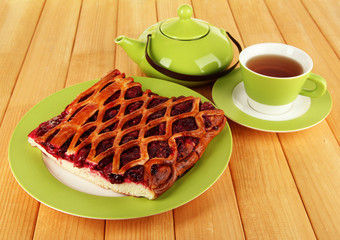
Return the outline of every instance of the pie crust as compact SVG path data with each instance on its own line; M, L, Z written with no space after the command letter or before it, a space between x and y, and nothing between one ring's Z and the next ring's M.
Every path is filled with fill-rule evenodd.
M222 110L217 109L209 102L203 102L197 97L162 97L148 90L142 91L141 84L134 81L132 77L127 77L117 69L108 74L90 88L79 94L73 102L67 106L61 114L41 124L28 135L28 140L32 146L38 147L41 151L67 170L88 180L100 186L123 194L151 199L155 199L171 187L176 180L190 170L202 155L210 141L221 131L226 123L226 119Z

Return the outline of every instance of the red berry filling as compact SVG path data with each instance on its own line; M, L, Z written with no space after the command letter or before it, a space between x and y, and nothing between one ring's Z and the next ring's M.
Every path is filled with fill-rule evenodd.
M173 134L179 133L180 132L196 130L198 127L197 125L194 117L187 117L189 118L184 118L176 120L173 124L172 131Z
M114 130L117 126L118 125L118 121L116 122L115 122L102 130L100 133L100 134L108 132L114 131Z
M172 152L172 150L170 146L168 145L167 141L153 141L148 144L148 152L150 159L153 158L168 158Z
M135 86L130 88L126 91L125 95L125 99L130 99L142 96L143 92L140 86Z
M140 150L139 146L134 146L122 152L121 156L120 157L120 168L121 168L125 165L134 160L139 159L141 155L140 154Z
M192 100L188 100L190 101L187 101L177 104L172 107L170 115L173 116L188 112L190 112L192 109L193 105L193 101Z
M148 123L149 122L153 120L164 116L166 111L166 108L164 108L160 110L153 113L149 115L146 122Z
M110 138L103 140L97 145L96 150L96 155L98 155L103 152L105 152L105 151L113 146L114 137Z
M147 137L160 135L164 135L166 130L166 124L167 123L163 122L162 123L146 131L145 136L143 137Z
M141 122L142 115L139 115L134 118L126 122L125 123L122 128L123 131L125 129L136 125L139 124L140 120Z
M102 122L103 121L104 122L108 121L108 120L113 118L117 115L120 108L120 105L116 106L115 106L105 111L103 118Z
M78 103L82 102L89 98L94 92L95 91L93 91L89 93L79 99Z
M209 102L203 102L205 103L200 102L200 111L210 110L214 110L216 108Z
M137 101L139 102L130 103L132 104L128 105L125 111L125 115L126 115L137 110L143 105L143 101Z
M42 136L50 130L52 129L61 123L64 119L67 114L66 110L59 115L53 118L48 121L42 123L33 131L29 134L29 137L34 138L34 139L38 137Z
M158 97L153 99L149 102L147 109L153 108L154 107L167 101L168 99L169 98L162 97Z
M123 136L121 140L120 145L124 144L132 140L133 140L137 139L139 134L139 130L137 130L132 132L131 132Z
M134 182L139 182L143 181L144 175L144 166L140 165L138 165L131 168L125 172L124 177L129 179L130 180Z
M112 102L117 99L119 98L121 91L119 90L117 91L107 99L104 103L104 105L106 105L111 102Z
M84 124L91 122L93 122L97 120L98 112L97 110L91 117L87 119L87 120Z
M88 145L82 148L78 151L74 157L74 166L80 168L84 166L85 162L86 159L88 155L91 148L91 144Z

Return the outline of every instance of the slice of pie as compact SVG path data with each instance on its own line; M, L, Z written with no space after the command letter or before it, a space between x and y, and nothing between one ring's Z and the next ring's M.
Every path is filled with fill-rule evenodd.
M155 199L171 187L176 180L190 169L202 155L208 144L224 127L226 119L222 110L215 109L211 103L207 102L202 103L200 98L194 97L162 97L148 90L143 92L140 83L135 82L131 77L125 78L125 74L121 74L118 70L114 70L88 89L80 94L61 114L41 124L29 134L28 140L32 145L37 147L45 154L66 169L102 187L124 194L151 199Z

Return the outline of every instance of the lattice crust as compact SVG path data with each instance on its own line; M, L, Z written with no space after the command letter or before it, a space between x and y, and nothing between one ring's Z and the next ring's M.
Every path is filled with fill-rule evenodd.
M114 70L91 87L79 95L65 110L56 121L57 123L52 122L53 127L41 135L37 134L35 141L45 146L49 144L49 151L55 149L66 152L61 157L73 161L76 167L81 167L86 163L98 170L112 163L111 176L122 175L135 167L144 166L142 181L158 195L167 190L174 182L180 176L192 167L201 156L208 144L224 127L226 119L222 110L211 108L200 110L202 105L201 99L196 97L168 98L158 96L149 90L141 91L141 84L136 82L131 78L127 78L117 70Z

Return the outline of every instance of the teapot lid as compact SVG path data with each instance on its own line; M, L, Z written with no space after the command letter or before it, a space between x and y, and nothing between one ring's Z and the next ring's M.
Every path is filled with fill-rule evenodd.
M207 23L191 18L193 11L191 5L185 4L179 7L177 11L179 18L167 20L161 24L160 29L161 32L168 37L178 40L194 40L202 37L206 35L209 31L209 27Z

